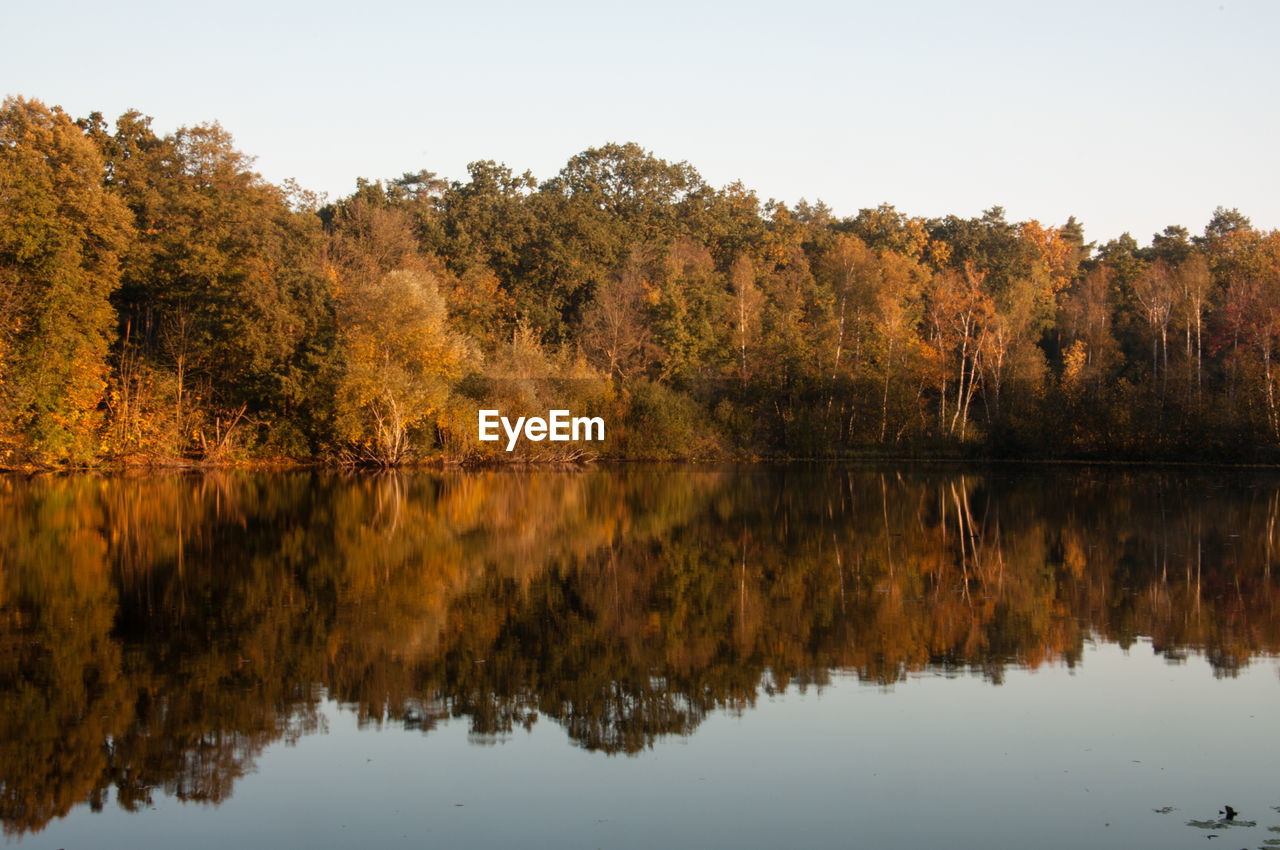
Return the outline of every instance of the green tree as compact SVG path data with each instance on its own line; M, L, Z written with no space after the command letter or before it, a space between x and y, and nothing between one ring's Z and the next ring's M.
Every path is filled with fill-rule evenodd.
M515 174L509 167L490 161L479 161L468 164L470 179L467 183L454 183L440 199L446 237L445 252L456 269L463 271L476 263L483 263L505 281L512 282L526 271L528 247L540 227L529 200L537 185L531 173Z
M632 143L590 149L571 158L558 175L545 183L531 200L535 214L542 223L536 240L528 247L529 261L524 265L525 276L514 293L523 319L553 341L566 341L576 330L582 315L607 277L622 265L634 246L649 243L664 243L689 232L691 222L696 219L705 186L697 172L687 163L670 164Z
M664 354L658 376L686 389L695 389L699 380L711 378L718 374L723 347L720 342L722 321L728 301L724 279L716 270L711 253L703 246L687 238L679 238L657 258L653 313L655 337Z

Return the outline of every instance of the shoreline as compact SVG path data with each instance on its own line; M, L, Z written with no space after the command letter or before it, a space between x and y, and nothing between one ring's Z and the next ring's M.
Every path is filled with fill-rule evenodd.
M392 465L333 463L321 459L265 458L212 462L162 462L140 463L103 462L99 464L68 466L0 466L0 477L28 477L85 473L94 473L114 476L201 473L236 471L263 472L291 472L305 470L360 473L399 471L529 469L585 470L589 468L643 466L719 466L735 468L809 466L865 466L886 465L973 467L1051 467L1172 470L1280 470L1280 462L1213 460L1122 459L916 455L855 455L835 457L789 457L764 455L728 457L597 457L582 459L527 458L497 459L457 459L433 457Z

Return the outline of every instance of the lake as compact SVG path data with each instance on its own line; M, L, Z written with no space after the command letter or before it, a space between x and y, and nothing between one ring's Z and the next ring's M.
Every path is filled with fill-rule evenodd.
M523 847L782 846L1117 847L1280 847L1280 592L1274 579L1280 474L1241 470L1185 471L1047 466L797 465L782 467L632 467L343 474L328 471L0 477L0 821L9 845L26 848L519 846Z

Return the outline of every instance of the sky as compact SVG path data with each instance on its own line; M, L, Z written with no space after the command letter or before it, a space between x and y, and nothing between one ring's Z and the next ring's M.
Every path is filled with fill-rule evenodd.
M1099 244L1128 231L1143 245L1170 223L1201 233L1217 205L1238 208L1260 229L1280 229L1280 48L1280 3L1223 1L1138 3L916 2L554 2L392 3L375 0L342 2L90 2L6 3L0 25L9 35L0 57L0 92L59 105L76 117L98 110L110 119L131 108L151 116L158 132L217 120L272 183L290 178L333 199L352 193L357 178L384 179L423 169L465 183L469 161L493 160L549 180L576 153L611 142L633 141L666 161L687 161L714 187L740 180L764 200L825 202L840 217L887 202L908 215L970 217L999 204L1010 220L1060 224L1073 214Z

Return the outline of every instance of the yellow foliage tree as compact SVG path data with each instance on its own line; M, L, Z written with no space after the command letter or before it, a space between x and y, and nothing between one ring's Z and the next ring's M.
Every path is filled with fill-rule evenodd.
M399 465L413 456L413 433L431 421L433 416L445 407L452 382L458 378L475 355L468 341L448 326L446 306L434 275L423 271L399 269L377 278L355 281L339 290L337 314L344 369L337 388L337 427L347 462L388 466Z
M120 283L118 255L131 234L123 206L102 189L102 161L94 147L65 113L32 100L9 98L0 107L0 464L18 462L53 463L82 462L92 457L101 416L97 410L106 386L108 349L115 321L108 298Z

